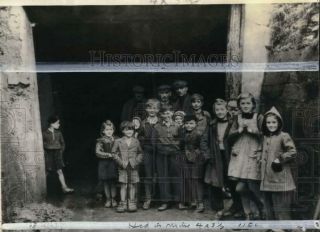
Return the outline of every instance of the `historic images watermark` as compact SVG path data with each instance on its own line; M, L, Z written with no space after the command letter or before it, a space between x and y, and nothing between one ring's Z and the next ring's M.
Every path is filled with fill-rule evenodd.
M226 66L237 66L241 61L239 57L235 55L228 57L227 54L187 54L177 50L172 51L172 53L160 54L128 54L130 53L116 54L109 53L104 50L89 50L90 64L93 65L119 67L124 65L138 67L167 67L172 65L177 66L207 67Z

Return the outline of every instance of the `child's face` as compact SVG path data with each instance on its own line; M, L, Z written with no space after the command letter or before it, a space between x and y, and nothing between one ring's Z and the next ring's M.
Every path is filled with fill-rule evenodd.
M233 116L238 115L239 109L236 107L228 107L228 112Z
M171 121L172 120L173 112L168 110L169 111L166 111L162 112L161 116L164 121L167 122Z
M193 101L192 100L192 104L191 102L192 107L194 110L198 110L201 109L203 104L201 100L197 99Z
M134 133L134 131L135 130L126 128L122 131L123 133L126 137L132 137Z
M141 125L139 120L137 119L133 119L132 122L134 125L134 127L136 130L140 128L140 124Z
M159 108L155 106L148 106L146 109L147 114L152 117L155 117L159 112Z
M171 96L172 95L170 91L163 91L159 92L159 97L162 102L165 102L169 101L169 100Z
M241 112L246 113L251 113L253 110L254 105L253 104L251 98L243 98L245 99L241 99L240 102L240 108Z
M51 124L51 127L55 129L59 129L60 127L60 120L57 121Z
M222 105L215 105L214 110L215 113L218 118L223 119L227 116L227 112L228 112L226 108L226 106Z
M176 91L177 95L181 97L186 95L188 91L188 87L179 87L181 88L177 88Z
M111 137L113 135L114 131L113 127L109 126L106 126L103 132L104 135L108 137Z
M174 121L175 121L176 124L180 126L183 125L183 117L181 116L176 116Z
M195 120L192 120L185 122L185 127L187 131L191 131L194 130L197 125Z
M278 121L276 117L272 115L268 115L270 116L267 116L266 121L266 125L267 129L271 132L273 132L277 131L279 125Z

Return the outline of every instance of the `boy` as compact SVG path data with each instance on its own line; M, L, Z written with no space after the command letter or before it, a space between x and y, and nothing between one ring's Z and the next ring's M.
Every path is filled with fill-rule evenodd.
M180 80L178 80L173 83L173 87L175 91L177 98L173 105L174 111L183 111L187 114L192 114L191 97L189 93L188 92L188 84L186 81Z
M167 85L160 85L158 88L158 94L160 102L161 108L167 106L172 105L171 99L172 97L172 93L171 86Z
M184 129L182 133L182 137L181 148L183 152L184 159L183 178L184 179L183 183L185 183L184 188L182 194L184 201L192 205L195 201L196 205L196 212L204 212L203 194L204 158L200 149L200 143L202 135L196 130L197 124L195 115L186 115L185 120Z
M119 168L119 180L121 187L120 194L121 200L116 212L123 212L127 209L131 212L137 211L137 205L135 199L136 192L137 188L137 183L139 182L138 165L142 162L143 154L140 145L139 141L133 137L134 133L134 127L133 123L128 121L121 122L120 128L124 136L121 138L116 140L112 149L113 157L118 164ZM127 197L127 191L129 187L129 200Z
M211 116L209 112L202 110L202 108L204 100L203 96L199 94L193 94L191 97L191 102L193 113L193 115L195 115L197 122L197 129L202 135L209 124L211 120Z
M147 99L146 106L147 118L141 122L141 131L139 139L140 139L141 143L144 153L144 161L143 159L144 167L144 178L145 200L143 205L143 209L148 210L150 206L152 195L152 188L155 184L156 170L155 166L156 162L156 137L155 139L156 134L155 127L159 122L158 114L160 109L160 104L159 100L155 99Z
M181 175L179 137L179 127L172 121L173 111L171 106L161 108L160 114L162 119L161 123L155 125L156 133L156 141L158 154L157 155L157 168L159 180L159 187L160 197L163 203L158 209L160 211L166 210L168 207L168 202L173 199L175 201L180 201L181 187ZM185 207L180 202L179 209L184 209Z

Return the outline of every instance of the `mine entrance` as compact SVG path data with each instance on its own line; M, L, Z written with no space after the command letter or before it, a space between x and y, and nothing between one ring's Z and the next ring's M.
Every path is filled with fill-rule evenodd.
M120 55L151 54L154 58L158 55L163 56L177 52L186 55L187 59L194 57L196 62L211 55L215 55L219 57L217 61L226 54L230 6L215 5L205 6L171 6L102 6L25 7L26 11L31 22L35 23L33 31L36 61L38 66L45 64L78 64L82 62L91 63L90 51L100 51L113 55ZM211 105L216 97L225 98L225 73L97 73L63 72L61 73L38 73L38 81L42 128L46 128L46 119L52 113L56 112L61 115L63 133L67 144L65 155L67 176L75 182L82 182L86 180L96 180L97 171L94 150L95 140L99 134L99 128L103 120L109 118L119 125L122 106L132 95L131 89L135 84L144 85L147 97L156 97L156 87L160 84L170 84L177 79L188 80L190 92L203 94L205 98L205 109L211 112ZM183 57L179 56L174 60L164 60L168 62L184 62Z

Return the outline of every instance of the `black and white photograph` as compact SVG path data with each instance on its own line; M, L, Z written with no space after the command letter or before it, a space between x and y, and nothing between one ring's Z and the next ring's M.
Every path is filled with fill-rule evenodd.
M58 1L41 2L37 1L0 1L0 11L1 183L1 229L5 231L53 231L57 230L90 231L243 231L315 231L320 229L320 117L319 40L319 3L315 0L258 2L199 0L150 0L88 1Z

